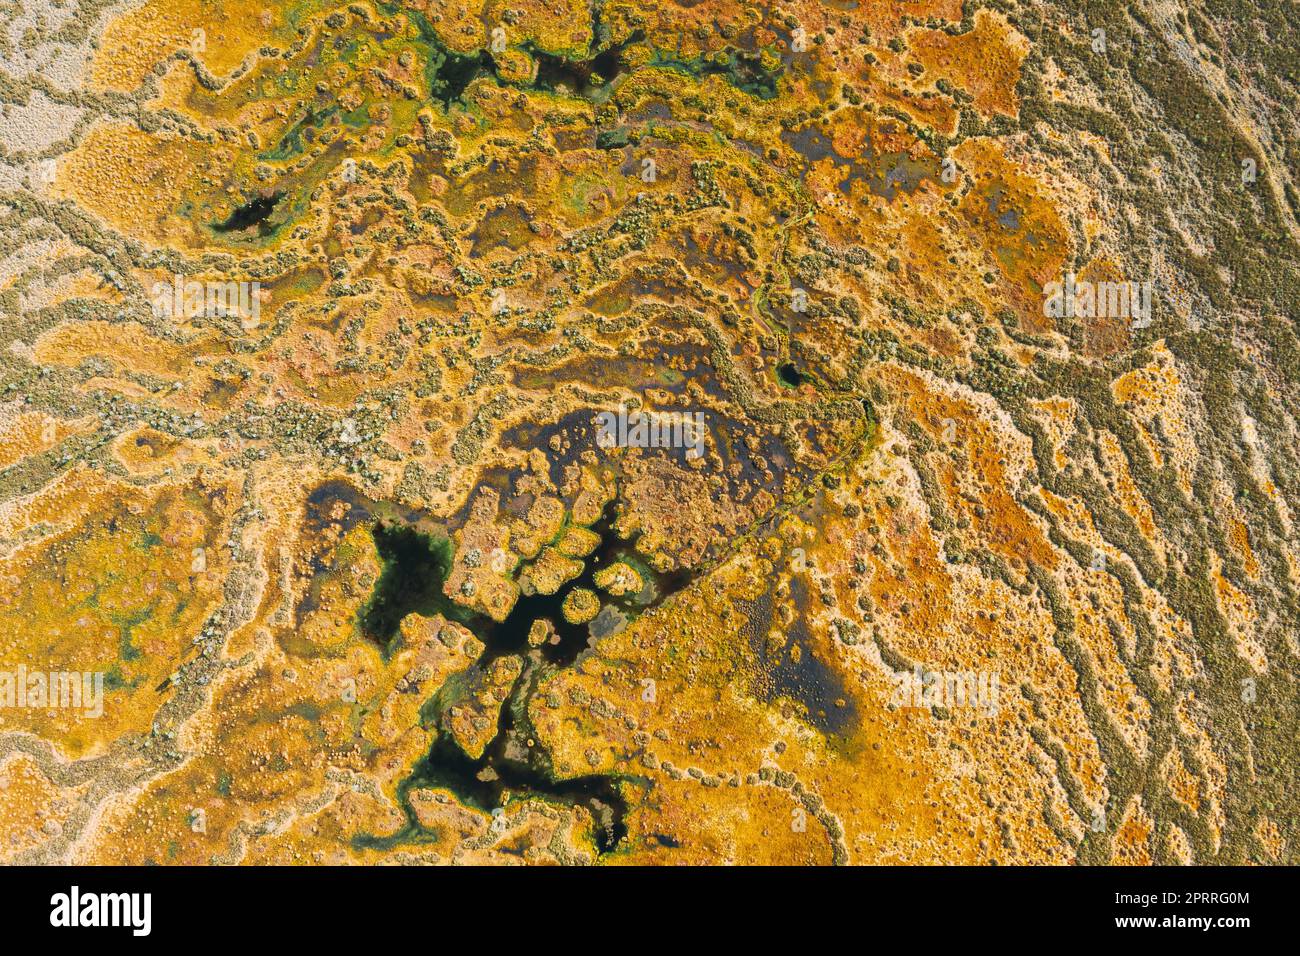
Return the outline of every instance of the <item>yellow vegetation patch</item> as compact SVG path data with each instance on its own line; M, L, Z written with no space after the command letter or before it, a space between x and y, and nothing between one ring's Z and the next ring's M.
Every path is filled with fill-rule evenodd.
M973 105L985 118L998 114L1014 117L1018 113L1019 101L1016 91L1022 63L1029 50L1029 41L1009 24L1002 15L981 9L975 12L973 29L955 36L940 30L911 33L909 40L910 48L925 68L927 77L945 79L973 96Z
M0 728L36 732L74 756L87 754L130 731L146 731L161 700L161 683L193 652L190 639L219 598L226 557L216 543L224 521L224 493L220 487L176 486L146 493L119 486L106 509L84 516L68 531L18 550L0 562L0 661L11 671L21 666L30 674L73 673L83 678L83 687L93 687L98 700L83 699L80 707L69 705L70 693L54 705L0 708Z

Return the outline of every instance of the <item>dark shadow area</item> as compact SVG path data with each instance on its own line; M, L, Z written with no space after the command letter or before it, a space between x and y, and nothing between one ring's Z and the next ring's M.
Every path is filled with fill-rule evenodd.
M259 197L235 209L227 220L213 226L214 230L220 233L234 232L258 226L260 235L268 235L272 230L266 223L284 193L275 193L271 195Z
M439 541L410 527L380 523L374 527L374 540L384 566L370 601L362 613L361 624L365 633L388 648L399 633L401 620L411 612L430 616L442 612L446 617L470 616L464 609L458 616L454 604L444 596L442 586L451 569L452 549L450 542L444 539Z
M785 362L778 365L776 370L778 377L782 384L791 387L798 387L813 380L810 376L803 372L792 362Z

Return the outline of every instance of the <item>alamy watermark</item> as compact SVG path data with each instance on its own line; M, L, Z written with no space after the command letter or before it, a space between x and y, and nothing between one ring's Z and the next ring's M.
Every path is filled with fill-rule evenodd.
M926 671L917 664L911 672L904 672L896 678L898 682L891 699L893 705L900 708L921 708L942 707L946 709L977 709L987 716L997 715L999 706L1000 676L997 672L973 671Z
M666 412L633 410L629 412L626 406L621 404L617 412L606 411L597 414L597 443L600 448L626 447L649 448L686 448L687 458L701 458L704 453L706 429L703 412Z
M103 715L103 692L104 674L100 672L29 671L24 664L13 670L0 670L0 708L37 709L80 709L87 718L97 718Z
M151 301L155 316L162 318L237 317L245 330L252 329L260 323L261 285L259 281L188 280L178 273L171 283L157 282L151 289Z
M1063 281L1048 282L1044 290L1046 296L1043 306L1043 315L1054 318L1118 318L1130 320L1134 328L1147 328L1152 322L1152 283L1148 281L1140 283L1128 281L1114 282L1102 282L1078 281L1074 273L1067 273Z
M151 892L116 893L102 892L83 892L74 884L67 893L56 893L50 897L51 910L49 920L51 926L59 928L96 927L128 927L136 937L148 936L151 931Z

